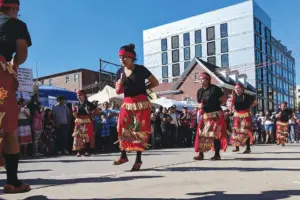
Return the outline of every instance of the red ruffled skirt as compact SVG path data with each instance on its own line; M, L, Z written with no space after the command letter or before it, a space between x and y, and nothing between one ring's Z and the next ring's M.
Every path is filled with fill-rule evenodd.
M285 144L288 140L289 127L289 123L287 122L285 122L277 121L276 126L276 135L278 144Z
M226 128L225 117L223 111L216 111L218 112L204 113L202 116L198 125L196 135L194 146L195 150L195 152L206 152L212 149L214 144L214 139L219 139L221 143L221 149L226 152L227 146L227 133Z
M231 138L231 142L233 146L245 146L247 140L250 139L250 144L254 143L253 142L253 135L252 118L249 110L243 110L241 111L236 111L234 114L234 118L233 133Z
M151 124L150 117L151 105L148 100L146 95L139 95L134 97L125 97L122 104L118 120L118 139L119 145L121 150L132 151L143 151L147 148L149 136L151 135Z

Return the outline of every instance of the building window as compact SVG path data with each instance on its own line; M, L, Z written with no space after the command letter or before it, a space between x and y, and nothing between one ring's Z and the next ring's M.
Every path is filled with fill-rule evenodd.
M222 39L221 42L221 53L227 53L228 51L228 39L226 38L227 39Z
M173 50L172 53L172 62L174 63L179 62L179 50L177 49L178 50Z
M168 78L168 66L162 66L162 78Z
M272 71L272 66L273 66L271 58L267 58L266 60L267 60L266 66L267 64L267 68L271 73Z
M52 79L49 79L49 85L52 86Z
M179 78L176 78L172 79L172 82L176 82L180 79Z
M166 39L162 39L161 42L161 51L167 51L167 39L165 38Z
M268 101L268 110L273 110L274 109L273 102L272 101Z
M180 66L178 62L177 64L173 64L172 67L172 76L175 77L180 76Z
M263 84L259 82L257 82L257 95L263 97L264 95L263 88Z
M277 81L276 77L273 77L273 87L276 88L277 88Z
M261 34L261 22L257 19L255 17L255 31L259 34Z
M259 111L263 111L264 109L264 104L263 99L258 98L257 101L258 99L258 106L257 104L258 110Z
M208 42L207 45L207 54L208 56L215 55L215 42Z
M256 70L256 79L262 81L263 79L263 68L259 67L257 67Z
M162 83L168 83L169 82L168 79L164 79L163 78Z
M266 54L269 56L271 56L271 52L272 54L271 49L271 45L267 42L265 42Z
M201 43L202 41L201 30L196 30L195 33L195 44Z
M210 27L206 29L207 41L210 41L215 39L215 27Z
M197 58L202 57L202 46L203 45L199 44L195 46L195 57L199 57Z
M190 60L190 47L185 47L184 50L184 60Z
M77 73L75 74L74 75L74 82L78 82L79 78L78 77L78 73Z
M272 74L269 72L267 72L267 80L268 84L272 85L273 81L272 80Z
M257 67L261 66L262 62L261 61L262 57L261 59L262 55L261 57L261 52L257 50L256 49L255 55L256 53L255 58L256 61L254 62L256 63L256 67Z
M184 45L185 46L189 46L190 44L190 33L186 33L183 35Z
M227 23L222 24L220 26L221 34L221 38L228 37L228 32Z
M174 36L170 39L172 40L172 45L171 43L172 49L180 48L179 47L179 36Z
M260 36L256 34L255 35L255 47L260 50L262 49L262 40Z
M66 77L66 83L69 83L70 82L70 78L68 74Z
M207 60L208 62L209 63L210 63L214 65L216 65L216 57L214 56L210 57L209 56Z
M199 72L195 72L194 75L194 82L199 82Z
M272 101L273 97L273 88L268 86L267 89L268 95L268 99L271 99Z
M188 61L184 62L184 70L189 66L190 62L191 61Z
M269 30L266 26L265 28L265 38L270 44L271 42L271 33L270 28Z
M163 52L162 55L162 65L164 65L168 64L168 53L167 52Z
M229 67L229 58L228 54L222 54L221 57L221 67Z

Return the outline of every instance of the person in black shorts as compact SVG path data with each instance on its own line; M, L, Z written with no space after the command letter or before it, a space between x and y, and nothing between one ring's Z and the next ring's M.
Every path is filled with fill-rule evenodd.
M17 175L19 159L18 124L18 108L16 94L17 86L18 88L17 74L19 66L25 62L27 58L28 48L31 44L31 39L26 24L17 18L20 4L19 0L0 0L0 76L0 141L4 145L0 147L0 151L3 151L3 156L5 161L7 178L7 183L4 187L4 193L15 193L26 192L30 190L30 186L21 182L18 178Z

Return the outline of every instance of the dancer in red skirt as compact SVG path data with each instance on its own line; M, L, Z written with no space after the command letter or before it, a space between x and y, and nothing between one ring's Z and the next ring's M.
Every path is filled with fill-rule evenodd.
M231 144L237 148L233 150L233 152L237 152L241 149L238 147L247 145L247 146L246 150L242 153L251 153L251 149L249 145L253 143L253 138L252 117L249 109L257 104L255 97L244 93L244 86L241 84L236 84L235 89L235 93L233 94L231 106L231 111L234 112L234 118L233 133L231 139Z
M135 164L133 166L132 171L138 171L140 168L142 163L141 156L142 152L147 148L148 139L151 133L151 124L150 117L151 105L147 97L146 89L150 89L155 87L159 84L158 81L147 68L141 65L133 64L136 60L136 55L133 44L122 46L119 52L120 61L123 67L118 70L117 75L116 92L119 94L124 93L124 99L120 111L118 122L118 140L121 151L121 157L113 163L119 165L129 161L126 152L127 151L136 151L137 153ZM144 83L148 79L149 84Z
M227 138L225 118L224 114L220 106L226 103L226 99L222 90L218 86L211 84L211 76L207 73L202 73L200 76L200 83L202 84L202 88L199 89L197 93L197 100L199 104L200 114L202 115L200 121L198 125L195 142L195 151L200 153L198 156L194 157L194 160L204 160L204 152L211 150L213 146L215 150L215 155L210 160L221 160L220 152L220 148L225 151L227 147Z
M100 114L100 110L93 103L89 102L86 95L84 91L81 90L77 92L77 97L79 101L79 105L74 107L73 108L73 115L75 118L75 127L73 135L74 139L73 147L73 151L77 151L77 157L80 157L82 152L84 151L84 156L88 156L91 155L87 152L91 149L95 148L95 140L93 126L92 116Z
M280 145L285 146L285 144L288 140L289 126L289 122L288 124L289 119L293 116L293 111L289 108L287 106L287 102L283 102L280 109L276 115L277 120L278 119L276 123L276 130L277 144Z
M18 87L17 74L19 66L26 61L28 52L28 47L31 46L31 39L26 24L18 19L17 18L20 4L19 0L0 0L0 143L1 159L2 157L2 148L4 152L3 156L6 164L7 183L4 187L4 193L15 193L26 192L30 190L30 185L24 184L19 180L17 175L19 159L18 125L18 114L19 112L16 95L16 91Z

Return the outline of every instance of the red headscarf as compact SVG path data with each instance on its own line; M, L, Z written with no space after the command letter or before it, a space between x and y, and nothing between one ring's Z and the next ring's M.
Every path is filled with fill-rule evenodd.
M15 8L19 9L20 4L19 0L0 0L0 8Z
M126 49L120 49L119 52L119 56L123 56L133 58L134 60L135 56L134 54L130 52L125 50Z
M234 86L237 87L241 87L239 88L244 89L244 86L242 84L238 83Z
M85 92L82 90L78 90L77 93L78 96L86 96Z
M210 83L211 81L211 76L207 73L203 72L205 73L202 73L201 72L200 77L209 81Z

